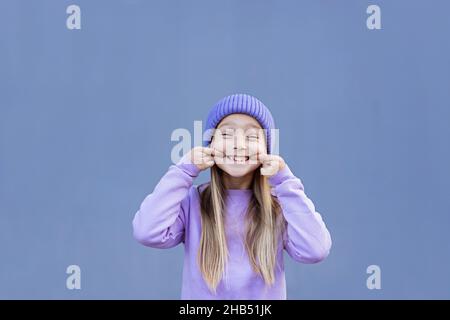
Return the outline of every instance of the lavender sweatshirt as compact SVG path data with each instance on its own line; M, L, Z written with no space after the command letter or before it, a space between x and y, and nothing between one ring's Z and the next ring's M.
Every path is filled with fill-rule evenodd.
M133 232L135 239L145 246L156 248L171 248L183 242L185 250L181 299L286 299L286 286L283 256L283 249L296 261L303 263L315 263L324 259L329 253L331 242L330 234L311 200L306 196L301 180L294 176L287 166L269 179L272 189L272 194L278 198L287 224L287 231L279 240L274 285L266 287L263 279L252 270L244 245L244 217L252 190L227 190L226 201L226 219L225 224L229 255L224 277L218 286L216 295L210 292L202 276L196 261L201 235L201 222L199 188L193 185L193 181L200 171L191 163L181 162L176 165L172 165L151 193L143 201L133 220Z

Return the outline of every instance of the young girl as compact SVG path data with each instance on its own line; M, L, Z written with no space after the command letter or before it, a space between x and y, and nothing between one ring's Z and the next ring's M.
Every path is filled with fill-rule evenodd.
M206 122L206 129L209 134L204 147L193 148L178 164L171 166L150 195L145 198L133 219L134 238L144 245L156 248L171 248L183 242L185 250L181 299L286 299L286 287L283 256L283 248L296 261L304 263L315 263L324 259L329 253L331 242L330 234L311 200L306 196L301 180L294 175L281 157L271 154L271 130L275 127L271 113L260 101L250 95L238 94L223 98L211 109ZM198 186L192 184L199 172L209 168L211 173L211 182Z

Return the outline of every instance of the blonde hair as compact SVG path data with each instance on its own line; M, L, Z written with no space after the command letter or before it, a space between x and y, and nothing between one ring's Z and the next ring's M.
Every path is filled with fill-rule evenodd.
M259 170L256 170L253 177L252 188L253 193L247 209L246 224L245 247L251 264L254 271L261 276L267 285L272 285L275 280L276 259L279 235L284 232L284 221L278 201L271 195L270 186L266 177L260 174ZM216 293L216 289L224 273L228 258L228 250L225 231L225 190L222 177L223 171L214 165L211 169L211 181L201 194L201 215L202 227L200 244L198 252L198 261L202 275L211 291Z

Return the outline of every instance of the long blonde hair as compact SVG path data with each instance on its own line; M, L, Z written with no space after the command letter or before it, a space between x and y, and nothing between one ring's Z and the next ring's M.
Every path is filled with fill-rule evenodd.
M259 170L256 170L253 177L252 186L252 195L247 209L246 224L245 247L253 270L262 277L267 285L272 285L275 280L276 259L279 235L284 231L284 221L278 201L271 195L270 186L266 177L260 174ZM225 189L222 177L223 171L214 165L211 169L211 181L201 194L201 213L202 227L200 244L198 252L198 261L202 275L211 291L215 293L217 287L223 276L228 258L228 250L225 231Z

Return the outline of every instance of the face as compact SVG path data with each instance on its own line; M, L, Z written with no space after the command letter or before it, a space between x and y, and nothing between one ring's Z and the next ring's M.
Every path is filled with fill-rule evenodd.
M211 147L222 152L225 157L215 157L216 165L222 170L233 177L242 177L252 172L258 168L260 164L257 158L258 153L266 153L266 144L264 131L256 119L250 116L243 114L231 114L223 119L218 125L213 136Z

